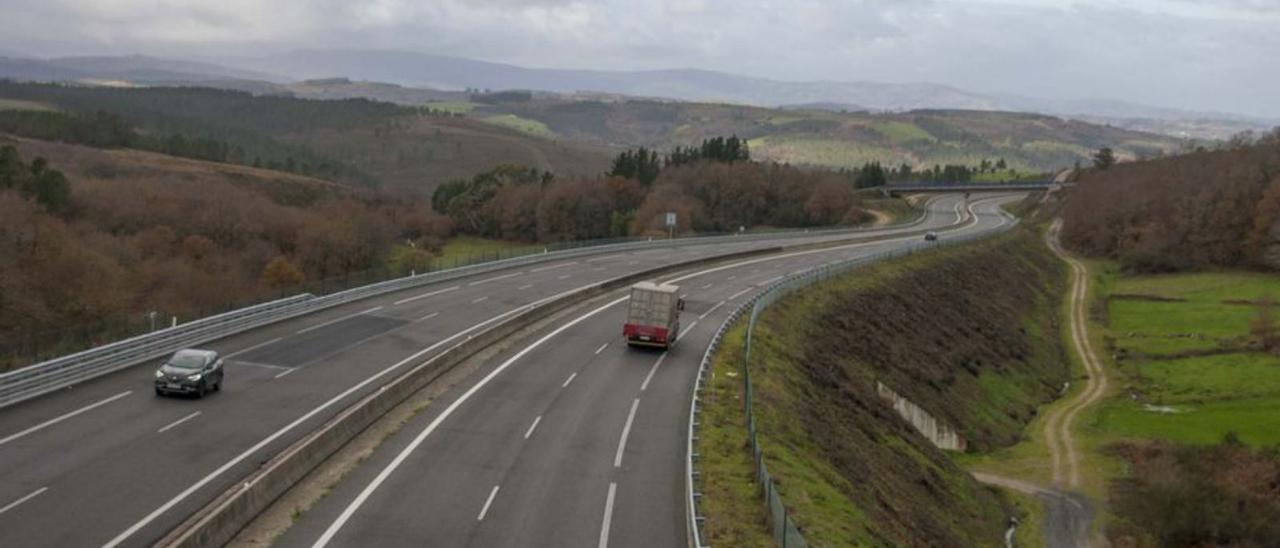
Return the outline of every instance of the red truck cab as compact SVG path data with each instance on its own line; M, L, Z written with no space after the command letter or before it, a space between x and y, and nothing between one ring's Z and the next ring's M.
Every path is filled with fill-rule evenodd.
M679 297L679 287L673 285L650 282L641 282L632 286L626 322L623 331L624 338L629 345L668 348L674 344L679 333L679 312L684 306L683 300Z

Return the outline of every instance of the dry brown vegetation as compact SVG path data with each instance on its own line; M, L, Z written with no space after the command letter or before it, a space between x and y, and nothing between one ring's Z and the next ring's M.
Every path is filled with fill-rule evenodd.
M1119 259L1129 270L1151 272L1211 267L1259 267L1280 268L1280 133L1273 133L1254 144L1225 150L1200 152L1143 162L1122 163L1105 170L1087 173L1072 192L1063 212L1065 223L1061 237L1066 245L1084 254Z
M185 319L309 288L297 284L351 276L372 269L391 269L395 258L411 262L416 258L398 252L397 243L416 239L418 254L437 246L451 230L449 219L433 214L425 200L386 197L300 176L239 166L180 159L152 153L123 150L106 151L85 147L0 137L0 146L15 146L23 158L48 157L50 167L65 172L71 183L71 206L57 215L14 191L0 191L0 326L0 343L22 354L35 344L54 345L62 333L85 327L84 343L112 336L101 329L89 329L104 322L138 323L147 311Z
M1274 547L1280 536L1280 458L1275 449L1255 451L1229 437L1217 446L1180 445L1164 442L1121 444L1112 450L1129 463L1131 474L1127 477L1113 482L1110 489L1110 504L1118 519L1107 525L1107 532L1113 544L1119 548L1167 546L1222 547Z

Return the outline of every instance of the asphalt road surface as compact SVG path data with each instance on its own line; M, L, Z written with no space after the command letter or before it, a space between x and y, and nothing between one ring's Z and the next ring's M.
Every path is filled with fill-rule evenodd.
M625 290L587 304L493 358L394 435L280 538L279 546L595 546L636 547L685 545L684 456L688 404L699 360L719 324L734 306L780 276L826 263L889 250L918 236L836 248L741 260L662 277L681 286L686 302L680 341L669 352L629 349L619 337L626 311ZM994 211L1003 200L974 201L977 219L952 234L991 229L1008 221Z
M268 458L386 380L524 304L638 270L725 253L779 245L779 240L744 241L690 245L579 257L493 272L372 298L254 330L207 345L227 356L225 388L203 400L154 397L151 364L131 368L0 412L0 546L143 546L151 543ZM682 281L690 297L683 325L692 329L658 368L659 353L630 352L620 344L621 306L613 305L555 335L553 344L543 344L502 368L499 361L486 370L500 372L458 404L388 477L332 536L334 545L439 544L578 545L598 542L602 523L611 523L614 544L637 544L648 538L668 546L683 535L680 498L683 419L697 355L729 304L744 297L743 291L805 266L887 248L892 242L813 253L719 270ZM399 436L390 441L336 493L313 511L284 540L299 544L314 543L366 484L366 475L411 441ZM972 231L1001 221L986 201L974 207L981 213L976 226L958 217L960 197L945 196L933 201L924 225L875 231L879 235L958 225ZM850 237L823 233L786 240L789 244ZM443 404L421 414L419 420L440 418ZM402 432L417 437L423 426L415 423ZM602 522L609 499L618 510ZM620 436L623 424L630 423L629 436Z

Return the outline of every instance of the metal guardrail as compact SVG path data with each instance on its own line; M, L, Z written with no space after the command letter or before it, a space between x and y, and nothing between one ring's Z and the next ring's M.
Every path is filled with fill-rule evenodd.
M776 544L782 548L807 547L807 543L788 513L766 466L753 414L753 389L749 368L753 331L763 310L781 298L795 291L843 274L872 263L913 254L923 250L959 244L1004 233L1016 227L1019 220L1002 209L996 212L1007 221L998 227L969 234L948 236L943 232L937 242L919 241L894 250L815 267L781 279L752 296L729 313L714 335L700 363L690 404L686 454L686 499L689 545L695 548L709 548L703 533L705 518L698 510L702 496L698 486L701 478L696 466L699 456L697 450L700 404L711 363L726 333L745 315L749 314L740 374L743 380L745 418L758 480L770 518L770 523Z
M858 233L884 229L884 227L860 227L719 236L700 236L584 246L480 263L385 281L319 297L303 294L239 309L63 356L0 374L0 409L150 360L184 348L227 337L247 330L362 299L428 284L530 264L596 254L663 247L781 239ZM926 217L923 209L916 219L894 227L909 227L922 223Z

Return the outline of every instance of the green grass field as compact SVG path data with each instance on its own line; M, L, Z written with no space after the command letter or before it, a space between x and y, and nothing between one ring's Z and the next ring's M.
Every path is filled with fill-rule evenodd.
M57 109L51 105L39 102L4 98L0 98L0 110L19 110L42 111L55 111Z
M486 257L491 259L502 253L513 253L517 251L530 249L534 247L528 244L468 236L459 236L449 240L434 260L439 267L449 267L463 264Z
M468 101L437 101L423 104L422 106L434 110L458 114L468 114L479 105Z
M524 118L511 114L488 116L482 121L492 124L517 130L518 131L532 135L547 138L554 138L556 135L548 127L545 123L535 120Z
M753 157L759 157L777 161L803 165L852 168L859 167L868 162L879 161L894 165L906 160L902 154L888 149L847 140L783 136L773 136L754 139L749 141Z
M1217 443L1229 432L1234 432L1246 443L1257 446L1280 443L1276 417L1280 417L1280 356L1245 349L1251 321L1257 316L1257 307L1247 304L1229 304L1223 301L1252 301L1268 295L1280 295L1280 278L1259 273L1227 272L1128 277L1121 278L1107 272L1109 294L1147 295L1182 299L1186 302L1161 302L1111 298L1106 331L1117 349L1138 352L1131 358L1117 361L1122 383L1129 389L1106 402L1098 411L1091 429L1105 438L1155 438L1201 444ZM1211 355L1185 356L1178 353L1222 351Z
M937 139L920 127L906 122L889 121L876 123L872 125L873 129L884 136L895 145L915 141L936 141Z

